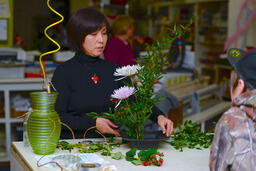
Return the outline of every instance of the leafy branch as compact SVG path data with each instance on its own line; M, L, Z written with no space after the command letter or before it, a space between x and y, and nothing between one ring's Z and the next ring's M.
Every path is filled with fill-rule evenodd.
M185 26L181 25L176 25L171 29L169 29L170 33L164 39L161 43L157 41L151 45L147 45L147 54L140 57L138 61L137 60L138 65L132 66L126 66L119 69L126 71L126 67L130 67L133 71L137 66L136 72L132 72L134 74L130 74L131 72L127 72L126 74L122 73L125 77L127 76L131 78L131 82L126 81L126 83L124 83L127 87L119 88L121 89L118 94L130 94L130 95L124 98L117 98L121 96L115 96L116 99L111 99L115 104L116 107L114 109L110 109L109 112L104 112L99 115L95 112L87 113L87 115L96 118L101 117L114 120L118 126L123 126L129 129L125 130L120 130L128 135L132 138L139 139L144 139L144 128L146 120L152 115L153 111L152 112L153 105L161 100L154 91L154 86L156 82L162 78L163 73L166 73L169 63L167 56L163 51L169 48L172 52L171 46L175 40L184 35L189 30L192 23L192 19L191 22ZM137 91L128 93L127 86ZM135 81L132 80L135 73L136 75ZM117 104L117 99L119 101Z
M163 153L158 152L157 149L153 148L149 148L148 150L141 150L141 151L137 153L137 149L135 148L134 148L130 150L124 155L120 152L118 152L112 153L113 148L116 147L120 147L121 143L113 143L109 144L103 143L96 142L98 143L86 144L86 145L78 143L76 144L71 144L66 141L60 141L57 147L63 150L67 150L70 152L75 148L77 148L79 152L84 153L88 153L101 152L101 155L106 156L111 156L112 159L119 160L123 158L123 156L126 160L126 161L130 162L135 165L141 165L148 166L152 164L159 166L161 166L163 162L162 156L163 158ZM137 154L138 157L136 157L136 152ZM111 138L108 139L111 140Z
M200 132L200 125L196 123L192 123L192 121L185 121L183 129L180 124L178 127L178 131L172 134L171 137L172 139L173 137L173 141L169 142L174 148L180 150L178 151L183 151L183 148L187 147L191 149L197 149L201 150L203 148L208 148L211 144L213 140L214 135L212 134Z

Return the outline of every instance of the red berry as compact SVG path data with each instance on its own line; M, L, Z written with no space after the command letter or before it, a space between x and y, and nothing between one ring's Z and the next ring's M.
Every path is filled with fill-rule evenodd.
M159 155L160 155L160 152L156 153Z
M163 157L164 157L164 154L160 155Z
M146 166L148 166L148 163L146 162L143 164Z
M154 162L156 162L156 159L154 159Z
M147 163L150 165L151 165L151 162Z
M156 158L156 155L154 153L153 158Z

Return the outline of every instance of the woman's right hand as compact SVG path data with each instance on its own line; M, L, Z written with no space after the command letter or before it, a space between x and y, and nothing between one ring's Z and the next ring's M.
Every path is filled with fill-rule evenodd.
M119 130L114 129L118 127L117 126L109 120L104 118L97 118L96 121L96 128L102 133L113 134L119 136L120 136L120 134Z

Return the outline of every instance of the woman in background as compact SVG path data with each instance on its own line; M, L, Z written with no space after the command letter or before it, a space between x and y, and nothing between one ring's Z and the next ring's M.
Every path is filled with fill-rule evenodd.
M130 16L126 15L120 15L113 21L112 28L112 33L113 37L109 40L108 45L104 52L104 59L110 62L116 63L117 64L121 67L123 66L136 64L136 59L137 59L133 51L129 42L129 41L133 36L135 27L134 26L134 21Z
M256 61L256 49L247 52L237 49L231 49L228 53L228 58L230 62L234 69L231 73L231 91L230 91L232 103L232 107L222 115L215 129L214 140L211 147L211 151L209 165L211 171L222 171L227 170L236 171L250 171L255 170L256 166Z
M84 131L89 128L96 125L96 127L101 133L119 135L119 131L114 123L107 119L103 118L94 119L85 114L91 112L97 112L99 115L103 112L108 112L110 108L114 109L114 104L109 100L114 90L119 88L124 85L119 81L115 81L113 74L118 67L116 64L103 60L99 57L103 52L106 46L110 30L108 21L102 13L96 10L89 8L84 8L76 11L69 20L66 26L67 37L70 47L76 52L74 57L60 65L56 69L52 79L53 84L59 94L56 103L55 109L59 113L61 120L73 129L77 138L83 138ZM162 115L160 110L154 107L154 113L150 119L158 123L164 133L169 136L173 129L173 125L171 121ZM71 133L65 127L61 132L61 138L71 138ZM101 137L93 131L90 131L86 137Z

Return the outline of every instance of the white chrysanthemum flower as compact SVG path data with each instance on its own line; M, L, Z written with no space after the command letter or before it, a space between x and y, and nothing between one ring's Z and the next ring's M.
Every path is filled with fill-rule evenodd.
M121 100L125 99L134 94L135 90L135 88L126 86L124 86L118 89L114 90L114 93L110 96L113 98L115 98Z
M132 65L126 65L128 66L124 66L120 68L117 68L114 74L114 76L126 76L124 77L129 76L136 74L142 67L139 65L134 65L130 66Z

